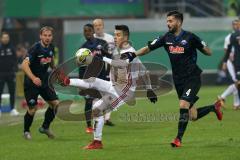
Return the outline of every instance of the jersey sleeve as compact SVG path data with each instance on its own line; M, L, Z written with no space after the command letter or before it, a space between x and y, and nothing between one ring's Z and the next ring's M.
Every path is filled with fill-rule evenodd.
M29 61L31 64L34 60L36 56L36 51L35 53L36 49L36 46L35 45L29 49L25 58L25 59L29 60Z
M225 55L223 59L224 62L226 63L229 58L231 52L233 47L234 36L232 34L230 37L230 42L227 48L227 50Z
M224 42L224 49L227 49L230 42L230 35L229 35L225 37Z
M148 43L148 47L150 50L154 50L163 46L164 45L165 37L165 36L160 37L162 36L160 36L158 37L152 41L149 41Z
M192 35L192 40L194 47L198 49L198 50L202 52L204 47L208 46L207 45L206 42L200 39L197 35L193 34Z

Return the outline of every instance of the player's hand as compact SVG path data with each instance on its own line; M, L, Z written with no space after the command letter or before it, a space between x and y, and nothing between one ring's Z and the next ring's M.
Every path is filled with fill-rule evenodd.
M224 62L222 65L222 70L225 71L227 70L227 64Z
M126 52L122 54L121 55L120 59L126 60L127 58L129 61L129 62L133 61L133 60L136 56L137 55L133 52Z
M40 87L42 84L41 80L39 79L41 78L35 77L32 81L36 86Z
M104 59L103 58L103 55L101 54L96 54L95 53L94 58L96 58L100 60Z
M147 96L151 103L154 103L158 101L156 100L158 100L156 95L152 89L148 89L147 92Z

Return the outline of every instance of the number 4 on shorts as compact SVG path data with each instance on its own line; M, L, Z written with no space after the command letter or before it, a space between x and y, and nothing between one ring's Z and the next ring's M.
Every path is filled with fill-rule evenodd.
M191 89L188 89L186 93L187 96L189 96L191 91Z

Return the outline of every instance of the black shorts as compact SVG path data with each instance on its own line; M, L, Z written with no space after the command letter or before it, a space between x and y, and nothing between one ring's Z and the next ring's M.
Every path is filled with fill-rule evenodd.
M177 90L178 97L180 100L184 100L190 103L190 107L191 107L196 103L199 98L197 95L199 90L200 90L201 84L201 77L199 76L194 76L186 79L180 83L179 84L177 80L174 80L175 84L176 92Z
M46 101L50 101L57 100L58 98L55 91L51 89L48 87L43 87L45 88L29 85L24 85L24 92L26 101L28 106L31 108L37 105L37 100L39 95Z

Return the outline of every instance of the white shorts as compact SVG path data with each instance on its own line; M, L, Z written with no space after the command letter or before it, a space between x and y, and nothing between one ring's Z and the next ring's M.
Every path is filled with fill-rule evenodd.
M70 79L70 86L73 86L78 87L83 89L87 89L92 88L98 90L101 94L103 98L102 98L94 103L93 108L93 109L96 108L101 107L101 110L105 111L106 110L113 111L111 110L116 110L122 105L126 103L130 105L134 105L135 100L134 99L135 88L132 84L132 81L130 81L122 88L117 88L117 87L113 85L111 81L106 81L98 78L92 77L91 78L83 80L81 79Z
M233 64L232 61L228 60L227 63L227 68L231 77L234 82L238 81L237 80L235 69Z

